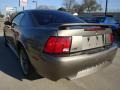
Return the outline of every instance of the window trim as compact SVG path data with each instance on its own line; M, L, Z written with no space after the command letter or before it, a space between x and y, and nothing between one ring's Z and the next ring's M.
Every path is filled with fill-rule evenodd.
M14 17L11 21L12 24L13 22L13 20L18 16L21 14L23 14L23 15L19 23L19 25L21 25L21 21L23 18L25 14L24 12L21 12L16 15ZM17 24L16 23L16 25L17 25Z

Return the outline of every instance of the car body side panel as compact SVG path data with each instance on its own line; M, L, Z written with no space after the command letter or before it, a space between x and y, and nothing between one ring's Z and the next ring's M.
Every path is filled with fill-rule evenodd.
M30 29L29 33L26 29L26 33L24 35L24 44L26 47L28 54L28 55L30 59L30 61L35 69L38 70L37 62L38 64L39 62L37 61L41 61L41 54L43 53L43 49L46 42L48 38L48 37L53 36L57 36L57 31L56 30L52 30L52 32L49 28L49 30L44 30L46 29L43 30L39 28L40 29Z

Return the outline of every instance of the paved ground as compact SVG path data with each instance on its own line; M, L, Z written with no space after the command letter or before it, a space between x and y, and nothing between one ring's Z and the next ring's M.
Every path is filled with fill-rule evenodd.
M119 49L117 54L112 65L111 65L105 69L101 71L79 79L71 81L65 80L67 79L62 79L56 82L51 81L45 78L40 79L30 80L25 79L22 73L19 62L14 54L15 53L12 53L10 49L5 47L4 44L4 40L1 31L0 38L0 90L120 90L120 55L120 49Z

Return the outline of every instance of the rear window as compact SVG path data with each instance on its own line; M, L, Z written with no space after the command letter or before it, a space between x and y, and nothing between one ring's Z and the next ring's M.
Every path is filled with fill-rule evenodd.
M34 22L39 25L44 25L56 23L84 23L84 21L80 19L79 18L67 13L61 12L33 12L29 15L31 15Z

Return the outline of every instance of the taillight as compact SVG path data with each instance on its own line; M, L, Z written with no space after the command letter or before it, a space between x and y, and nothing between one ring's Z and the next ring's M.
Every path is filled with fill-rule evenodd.
M70 52L71 42L71 37L64 37L66 36L61 37L51 36L53 37L49 37L47 43L45 44L44 51L45 53L56 54L69 53Z
M109 42L112 43L114 42L114 37L112 33L110 34L109 35Z

